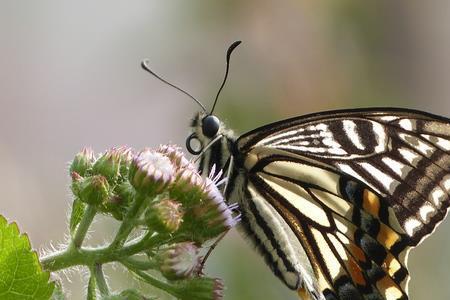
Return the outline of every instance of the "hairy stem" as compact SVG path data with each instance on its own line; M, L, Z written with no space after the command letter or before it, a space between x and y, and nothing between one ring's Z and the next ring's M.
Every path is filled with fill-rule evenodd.
M101 248L88 249L69 247L63 251L53 253L45 257L41 258L41 262L44 268L49 271L56 271L78 265L84 265L89 267L95 264L102 264L117 261L124 257L129 257L145 250L153 248L167 241L168 237L167 236L157 235L153 236L149 233L140 240L134 243L125 246L119 249L112 249L110 246Z
M123 265L129 269L129 270L137 275L142 278L142 280L160 289L165 291L174 296L178 297L180 296L177 292L176 288L170 284L162 281L154 277L143 271L134 269L126 263L122 263Z
M70 247L80 248L83 242L89 228L97 212L95 206L91 205L87 205L82 218L76 230L74 237L69 246Z
M137 194L134 199L133 204L130 208L125 216L113 241L108 248L112 249L116 249L122 246L133 229L135 224L134 221L136 217L142 210L142 205L145 201L145 196L141 195L142 194Z
M129 268L132 269L141 270L145 270L154 269L159 265L157 261L148 259L146 260L142 260L130 257L128 257L120 261L121 263L125 265Z
M109 288L104 275L102 268L102 264L95 264L93 270L94 275L96 280L97 286L99 291L102 296L108 296L109 294Z

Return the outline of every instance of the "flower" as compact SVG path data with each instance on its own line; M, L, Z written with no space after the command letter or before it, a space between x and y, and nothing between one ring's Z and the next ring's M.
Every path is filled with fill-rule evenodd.
M201 209L197 211L197 215L202 215L206 218L207 215L208 219L208 226L211 228L217 226L219 231L219 227L223 228L223 231L230 229L236 225L240 218L238 217L233 217L233 210L237 209L237 204L227 205L221 193L218 189L214 181L209 178L205 178L204 197L204 203Z
M203 192L204 186L204 179L199 175L195 169L183 169L178 172L174 183L170 189L170 194L172 198L176 199L182 203L186 207L187 207L200 203Z
M173 181L175 172L174 166L168 157L156 151L148 149L144 149L139 154L134 157L129 169L129 179L132 186L139 192L154 194L161 192L169 184Z
M173 280L188 278L192 276L197 274L201 266L202 259L199 255L199 250L197 246L192 242L183 242L171 246L168 248L161 251L158 256L158 260L160 261L160 270L163 275L168 279Z
M221 171L213 178L203 178L195 171L186 169L179 173L176 180L170 190L171 197L181 202L185 211L184 220L178 232L183 233L192 240L201 243L213 238L236 225L239 220L239 216L235 216L234 211L238 206L235 204L228 206L223 197L216 184L221 177Z
M71 174L74 172L81 176L85 176L87 171L91 168L94 161L94 154L92 149L87 147L82 149L79 153L77 153L71 164L69 169Z
M170 199L164 199L151 206L146 215L146 220L150 230L154 230L160 232L171 233L177 231L181 224L183 220L183 210L180 203L174 200Z

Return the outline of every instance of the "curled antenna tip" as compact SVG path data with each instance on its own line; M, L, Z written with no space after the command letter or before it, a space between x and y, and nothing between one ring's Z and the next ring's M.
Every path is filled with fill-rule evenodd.
M236 41L232 43L229 47L227 51L227 60L229 60L231 55L235 48L241 44L243 42L241 41Z
M148 66L148 64L149 60L147 59L143 59L141 62L141 66L144 70L148 71L150 70Z
M212 114L214 110L218 100L218 98L226 82L228 76L230 61L231 55L235 48L241 44L241 41L234 41L229 47L226 54L226 66L225 75L221 85L216 95L210 114Z

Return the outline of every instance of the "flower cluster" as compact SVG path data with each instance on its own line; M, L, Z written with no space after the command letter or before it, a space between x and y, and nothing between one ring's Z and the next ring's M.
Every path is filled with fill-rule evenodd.
M149 260L149 268L159 270L167 280L176 282L171 293L177 296L182 289L184 294L193 296L178 298L187 299L221 299L223 286L220 280L200 276L203 264L200 253L202 244L217 237L237 224L238 218L234 212L235 206L226 204L222 195L217 187L217 182L221 176L221 171L213 177L201 177L195 167L184 155L180 148L172 145L164 145L154 149L147 148L137 152L127 147L112 148L95 158L92 149L86 148L76 155L70 166L71 186L75 199L71 220L71 227L76 228L83 210L88 207L93 207L99 212L111 216L123 223L111 247L119 247L126 245L129 235L133 232L141 232L141 240L131 248L144 252ZM135 272L133 262L125 266L137 274L141 274L142 265Z

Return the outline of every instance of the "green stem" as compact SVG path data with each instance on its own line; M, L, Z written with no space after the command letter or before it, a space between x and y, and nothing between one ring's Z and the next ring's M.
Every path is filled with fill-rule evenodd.
M146 260L142 260L130 257L120 260L120 262L130 268L138 270L143 270L154 269L159 265L157 261L148 259Z
M97 285L98 289L99 289L100 293L103 297L109 295L109 288L107 283L105 279L101 264L95 264L93 270Z
M63 251L57 252L45 257L40 260L44 268L49 271L56 271L78 265L91 266L98 263L102 264L120 260L120 258L129 257L138 253L144 250L150 249L168 240L168 237L159 235L153 236L149 233L137 242L129 245L127 245L120 249L112 249L110 246L101 248L91 249L80 249L73 247L69 247Z
M87 232L97 212L97 210L95 206L91 205L87 205L82 218L76 230L75 234L71 243L69 246L70 247L80 248L83 242Z
M96 298L96 292L97 288L96 287L97 285L96 280L93 274L95 274L94 273L91 267L90 272L90 276L88 284L86 299L89 300L95 300Z
M117 256L120 257L130 256L136 253L138 253L144 250L151 249L161 244L166 243L169 241L169 236L165 235L158 234L154 236L152 236L152 232L151 232L146 235L139 241L133 244L127 245L125 246L121 249L117 250Z
M110 262L116 260L114 253L105 248L101 248L93 250L89 249L78 249L74 247L69 247L65 250L60 252L52 253L51 255L41 258L41 263L43 266L43 268L49 271L56 271L78 265L92 266L96 263L103 263Z
M172 285L162 281L140 270L133 269L132 266L127 265L127 263L122 263L123 265L129 269L129 270L137 275L142 278L142 280L152 285L153 286L165 291L172 295L176 297L180 297L178 290Z
M113 241L108 248L112 249L116 249L122 246L125 242L128 236L134 228L136 216L141 212L141 208L144 201L146 197L141 194L137 194L134 199L133 204L125 216Z

